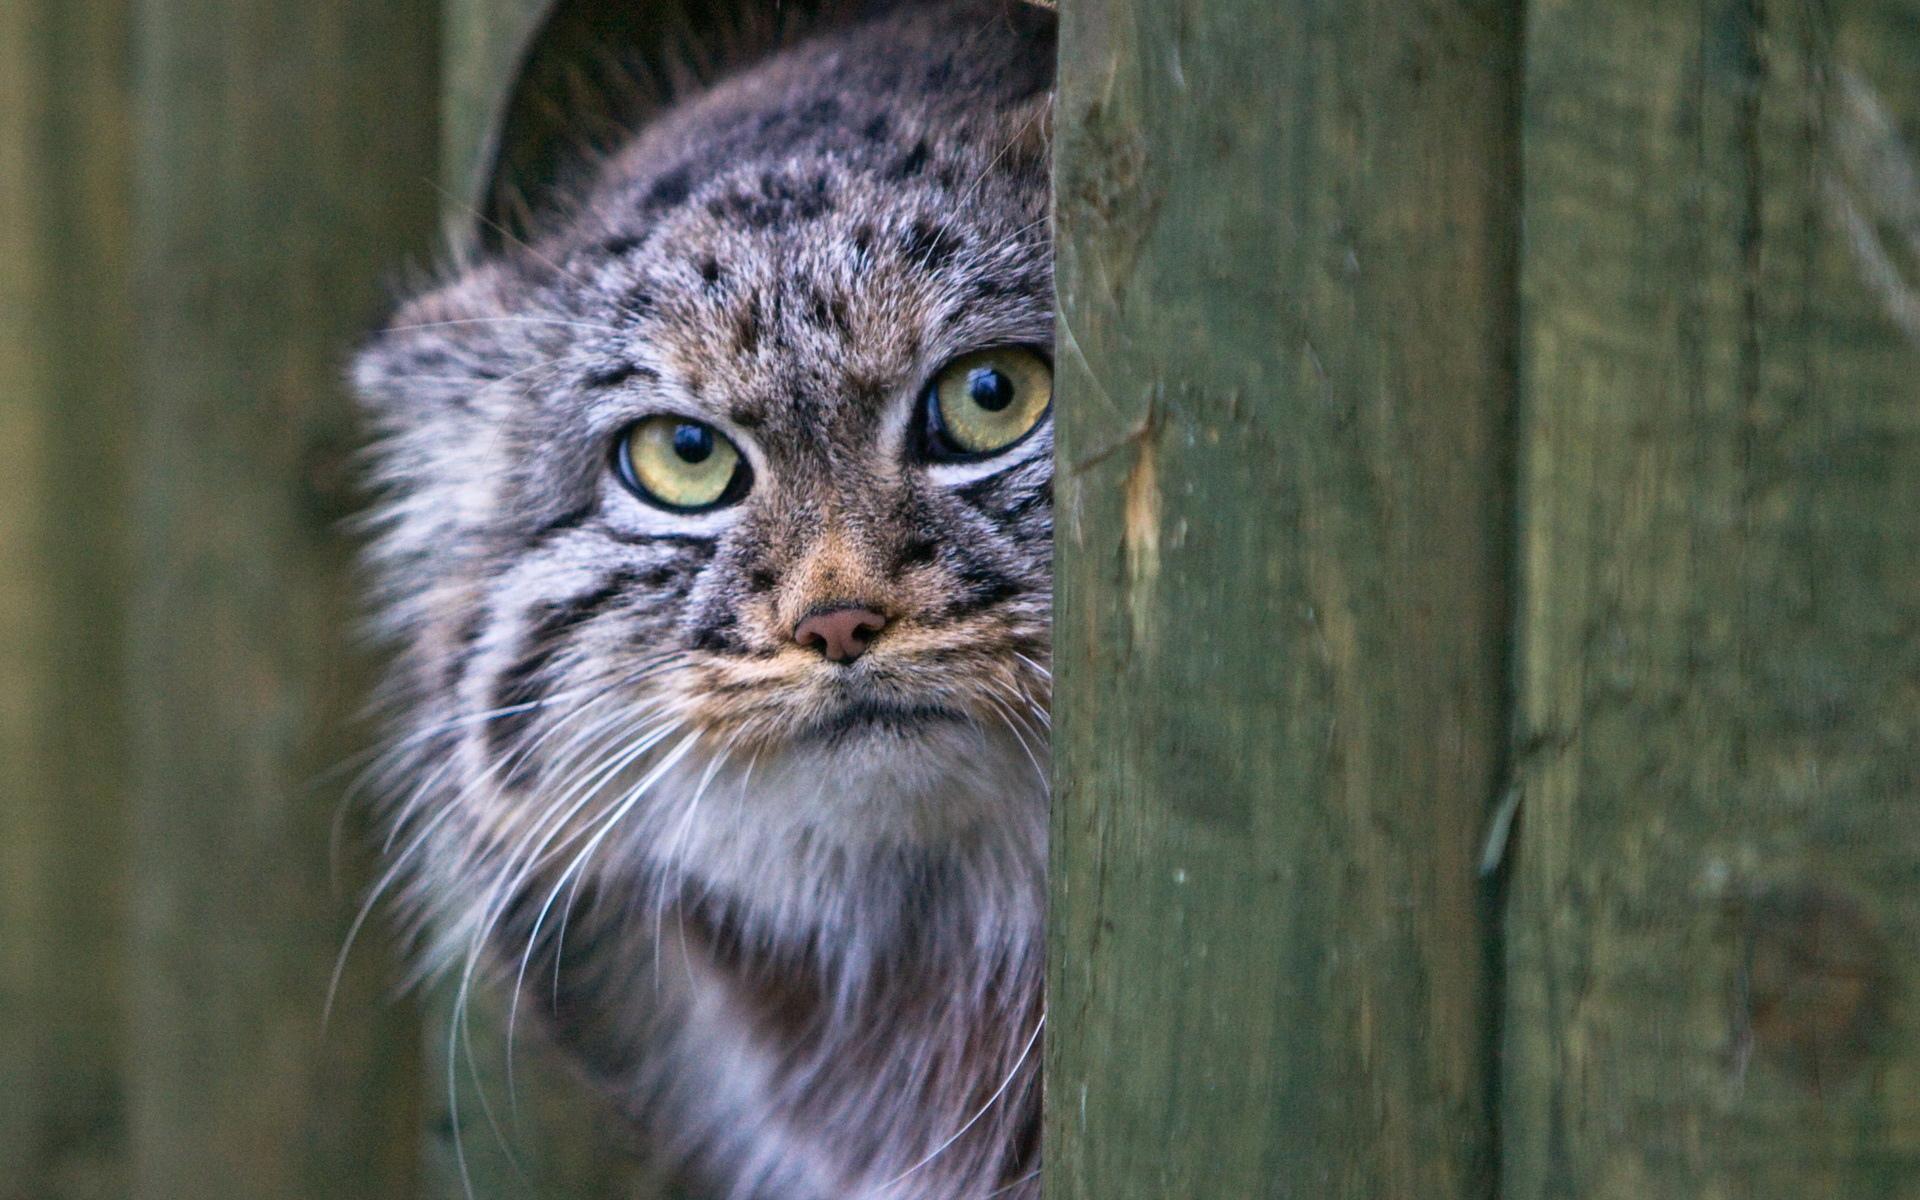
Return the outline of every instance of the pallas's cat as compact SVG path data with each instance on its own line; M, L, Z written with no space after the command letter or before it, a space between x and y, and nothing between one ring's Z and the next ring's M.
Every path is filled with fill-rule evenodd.
M542 230L407 303L358 358L353 378L379 429L372 561L382 622L399 649L391 689L402 763L390 810L392 878L422 936L424 964L474 985L518 989L519 1020L538 1019L637 1124L720 1195L781 1200L1036 1197L1050 640L1052 263L1047 158L1054 18L1016 0L907 2L811 36L649 121Z

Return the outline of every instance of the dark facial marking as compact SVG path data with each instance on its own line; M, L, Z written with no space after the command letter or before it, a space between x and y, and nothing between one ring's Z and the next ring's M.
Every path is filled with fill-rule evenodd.
M646 532L635 532L599 526L595 531L614 542L625 545L644 545L664 543L679 544L702 549L710 557L716 541L713 535L670 531Z
M635 363L624 359L590 369L582 378L583 383L589 387L602 388L613 386L624 382L640 373L642 369Z
M925 168L930 157L930 148L925 140L917 142L907 153L890 167L886 174L889 179L897 182L907 180L919 175Z
M915 537L904 544L895 556L893 564L893 574L900 574L914 568L932 563L937 559L939 552L939 545L934 539L923 537Z
M651 590L656 590L664 588L675 581L686 568L681 564L661 564L648 568L638 576L641 585Z
M535 529L527 539L527 548L535 548L559 534L581 527L597 513L599 501L595 498L555 517Z
M997 278L987 276L974 279L967 284L967 299L973 303L989 302L1017 292L1017 288Z
M711 616L693 631L690 642L693 648L713 653L721 653L744 648L736 635L738 618L731 610L724 610Z
M900 249L903 256L930 271L938 271L955 257L964 246L959 236L949 229L925 219L919 219L901 236Z
M1007 483L1008 474L1027 464L1022 461L1015 460L989 475L966 484L956 489L954 493L983 515L997 521L1001 515L997 506L1003 486Z
M529 644L535 646L562 638L602 612L615 600L632 588L636 581L635 574L626 570L619 570L610 575L604 582L589 591L568 599L544 602L533 610L534 620L528 635Z
M642 203L643 211L655 211L675 207L685 202L691 190L689 171L683 167L660 177L648 191Z
M536 716L534 707L544 699L547 671L565 647L569 635L601 613L634 586L636 579L631 571L616 571L595 588L569 599L541 603L529 612L532 622L523 640L519 657L495 680L493 702L495 709L527 707L495 718L488 725L488 745L497 756L504 756L519 744Z
M746 303L735 319L735 346L742 354L751 354L758 348L761 330L761 316L759 295L753 294L748 297Z
M737 191L727 196L717 197L708 203L708 213L716 219L741 225L753 230L768 230L815 219L831 210L828 179L823 173L801 182L769 172L761 175L757 191Z
M499 675L494 682L492 705L495 710L512 710L497 713L486 726L486 739L490 750L496 758L505 759L524 739L533 722L537 706L543 697L544 675L558 651L558 646L548 644L524 654Z
M1007 518L1017 519L1026 516L1038 508L1052 505L1053 487L1051 477L1032 492L1003 511Z
M805 295L806 302L804 310L807 321L816 328L826 329L831 320L828 304L824 295L816 286L808 285Z
M969 615L994 607L1021 594L1025 590L1018 581L984 564L964 564L957 573L959 581L965 585L965 591L954 598L945 609L946 615L953 617Z
M486 626L486 612L482 609L474 609L461 619L455 635L453 652L450 656L442 681L444 690L450 694L457 694L459 686L465 677L467 666L475 652L475 648Z

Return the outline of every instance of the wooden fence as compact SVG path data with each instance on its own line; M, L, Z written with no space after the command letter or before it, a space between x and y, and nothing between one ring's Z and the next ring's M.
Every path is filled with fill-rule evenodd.
M1912 0L1067 0L1056 127L1060 278L1056 800L1047 1121L1048 1197L1359 1200L1920 1198L1920 18ZM330 854L369 664L355 643L346 540L355 431L337 376L395 264L433 258L437 222L471 231L523 70L606 36L644 40L703 0L480 0L13 0L0 7L0 1053L0 1200L653 1196L656 1190L562 1073L530 1053L510 1113L484 1026L454 1127L438 1001L391 998L392 953L376 933L350 961L331 1024L319 1010L366 865L353 814Z

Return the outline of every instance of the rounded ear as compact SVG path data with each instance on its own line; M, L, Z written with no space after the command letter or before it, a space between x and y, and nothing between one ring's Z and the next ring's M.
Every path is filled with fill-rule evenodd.
M667 108L816 31L855 19L872 9L911 0L558 0L524 46L517 75L494 115L471 194L476 219L470 234L482 250L496 250L516 239L534 239L586 191L601 164Z

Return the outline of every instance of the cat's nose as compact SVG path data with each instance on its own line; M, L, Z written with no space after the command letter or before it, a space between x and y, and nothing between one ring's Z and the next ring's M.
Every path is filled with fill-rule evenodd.
M860 606L841 606L811 613L799 622L793 633L794 640L799 646L816 648L830 661L843 664L852 662L865 652L873 635L886 626L887 618L880 613Z

